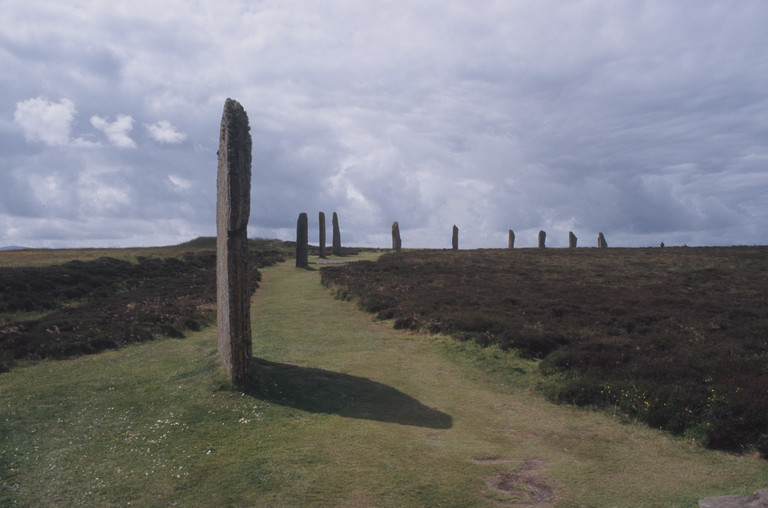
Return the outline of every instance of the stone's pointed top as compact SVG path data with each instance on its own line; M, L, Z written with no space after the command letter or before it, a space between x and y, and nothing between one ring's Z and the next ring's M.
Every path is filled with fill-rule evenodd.
M238 101L228 98L225 102L223 112L223 117L239 117L244 119L247 127L248 124L248 117L246 112L242 105Z
M231 98L227 98L224 107L225 111L229 109L235 108L241 110L245 110L242 106L238 101Z
M217 185L219 196L217 201L218 227L223 228L231 232L245 230L250 213L250 193L252 152L252 142L247 114L240 103L228 98L224 106L221 122L218 158L219 169L217 179Z
M222 128L225 123L232 123L249 131L250 129L248 117L247 113L243 107L238 101L228 98L225 102L222 115Z

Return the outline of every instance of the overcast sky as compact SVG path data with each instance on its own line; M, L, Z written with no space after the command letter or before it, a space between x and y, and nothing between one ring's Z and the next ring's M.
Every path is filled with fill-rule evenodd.
M215 236L217 147L222 110L227 96L239 101L248 113L254 142L250 237L294 239L298 213L308 212L311 243L317 243L318 212L338 212L344 245L389 247L392 221L399 221L404 247L450 248L452 225L460 227L460 248L506 247L508 229L514 229L519 247L535 246L538 230L546 230L549 247L567 247L569 230L577 234L580 246L595 246L600 231L611 246L768 244L768 2L763 0L555 1L318 1L142 0L118 1L0 0L0 244L36 247L115 247L176 244L200 236Z

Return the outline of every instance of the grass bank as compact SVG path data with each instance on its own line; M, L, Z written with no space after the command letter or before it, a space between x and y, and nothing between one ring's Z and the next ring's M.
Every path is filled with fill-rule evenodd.
M264 270L262 286L254 296L252 318L260 388L244 392L230 390L216 350L216 329L210 328L181 339L157 341L70 360L45 361L0 375L0 505L201 506L508 506L526 502L564 506L691 506L704 496L749 493L768 484L767 462L705 450L695 444L642 426L626 424L599 413L550 404L528 389L537 379L536 363L499 349L397 331L357 310L355 303L339 301L320 285L318 271L295 269L290 261Z

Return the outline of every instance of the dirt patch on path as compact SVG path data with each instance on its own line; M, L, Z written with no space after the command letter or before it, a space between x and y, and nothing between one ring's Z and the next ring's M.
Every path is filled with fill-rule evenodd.
M518 507L552 507L557 499L556 492L556 486L540 477L539 473L547 468L547 462L540 458L530 458L525 460L518 472L497 474L491 478L487 484L490 495L486 496L486 500L490 503L497 506ZM502 459L495 459L484 463L500 463Z

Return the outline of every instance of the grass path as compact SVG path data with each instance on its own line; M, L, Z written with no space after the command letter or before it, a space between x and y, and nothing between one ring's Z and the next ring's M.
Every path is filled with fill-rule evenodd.
M382 422L387 412L399 410L381 401L372 408L373 418L356 420L341 418L327 435L326 463L318 476L319 483L335 484L334 478L347 478L331 504L385 504L401 507L407 503L464 506L531 501L528 486L537 492L532 499L543 501L550 490L561 506L673 505L690 506L703 496L736 490L746 493L768 482L766 462L705 451L693 444L638 425L628 425L601 414L553 405L527 390L532 365L505 353L483 351L441 340L397 332L357 311L354 304L329 299L328 292L317 283L318 274L279 267L271 272L254 312L254 329L259 331L259 322L269 314L276 323L292 322L296 328L263 329L255 334L256 355L361 377L393 388L450 417L450 428ZM367 468L380 471L372 479ZM506 377L492 371L512 371ZM291 319L294 310L301 319Z
M210 329L182 340L164 340L77 359L33 365L0 376L0 444L0 505L18 505L183 506L520 506L693 506L704 496L747 493L768 486L768 462L703 450L698 445L637 425L625 424L606 415L550 404L528 388L535 380L534 365L510 354L436 338L398 332L358 311L353 303L335 300L319 283L319 273L283 264L263 270L266 278L253 300L254 355L258 360L262 391L252 393L229 390L216 350L215 330Z

